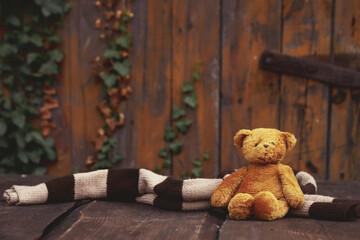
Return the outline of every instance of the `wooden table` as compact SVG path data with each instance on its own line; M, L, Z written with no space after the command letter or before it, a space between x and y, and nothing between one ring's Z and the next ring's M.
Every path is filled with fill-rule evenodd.
M213 210L194 212L177 212L158 209L151 206L134 203L111 202L94 200L87 200L76 202L28 206L9 206L1 199L0 206L0 239L124 239L221 239L225 240L242 239L360 239L360 219L349 222L341 222L289 217L279 220L268 222L251 220L245 221L237 221L228 219L224 213ZM320 181L319 186L319 193L345 198L360 199L360 183L350 182L330 182ZM0 175L0 192L14 184L34 185L54 177L47 176L41 177L30 176Z

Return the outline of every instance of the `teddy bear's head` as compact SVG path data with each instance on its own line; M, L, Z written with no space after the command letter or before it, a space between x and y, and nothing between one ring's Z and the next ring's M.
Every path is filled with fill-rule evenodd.
M235 135L234 140L234 145L239 149L240 149L246 160L251 163L264 164L273 163L277 163L283 160L285 153L293 148L296 143L296 139L293 134L286 132L282 132L276 129L262 128L258 128L252 130L242 129Z

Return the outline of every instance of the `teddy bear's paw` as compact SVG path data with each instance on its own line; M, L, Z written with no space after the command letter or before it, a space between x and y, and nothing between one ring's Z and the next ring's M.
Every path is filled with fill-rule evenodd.
M295 196L286 200L288 200L289 206L291 206L291 207L296 209L301 208L299 207L303 204L304 200L304 196L302 195L298 196Z
M260 220L273 220L277 218L278 218L278 212L279 208L278 201L272 192L266 191L258 193L255 197L254 202L254 213L256 218Z
M226 189L222 189L220 190L216 190L213 194L211 198L211 206L216 207L220 207L224 208L227 207L231 199L232 195L230 190Z
M234 196L230 201L228 208L229 212L229 216L232 220L233 219L241 220L250 218L251 215L253 210L254 197L252 195L248 194L239 193Z

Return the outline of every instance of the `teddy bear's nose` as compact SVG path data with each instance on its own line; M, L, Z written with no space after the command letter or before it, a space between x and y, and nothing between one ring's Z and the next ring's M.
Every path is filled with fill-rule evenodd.
M270 145L264 144L264 146L263 144L264 148L266 148Z

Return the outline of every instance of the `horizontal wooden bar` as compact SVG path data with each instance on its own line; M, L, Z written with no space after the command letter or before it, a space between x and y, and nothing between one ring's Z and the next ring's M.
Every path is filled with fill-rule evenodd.
M260 58L259 65L260 68L266 70L275 72L283 74L287 74L295 76L307 78L335 85L349 87L360 87L360 73L346 68L340 67L325 63L312 60L307 58L297 57L287 55L266 50L262 54Z

